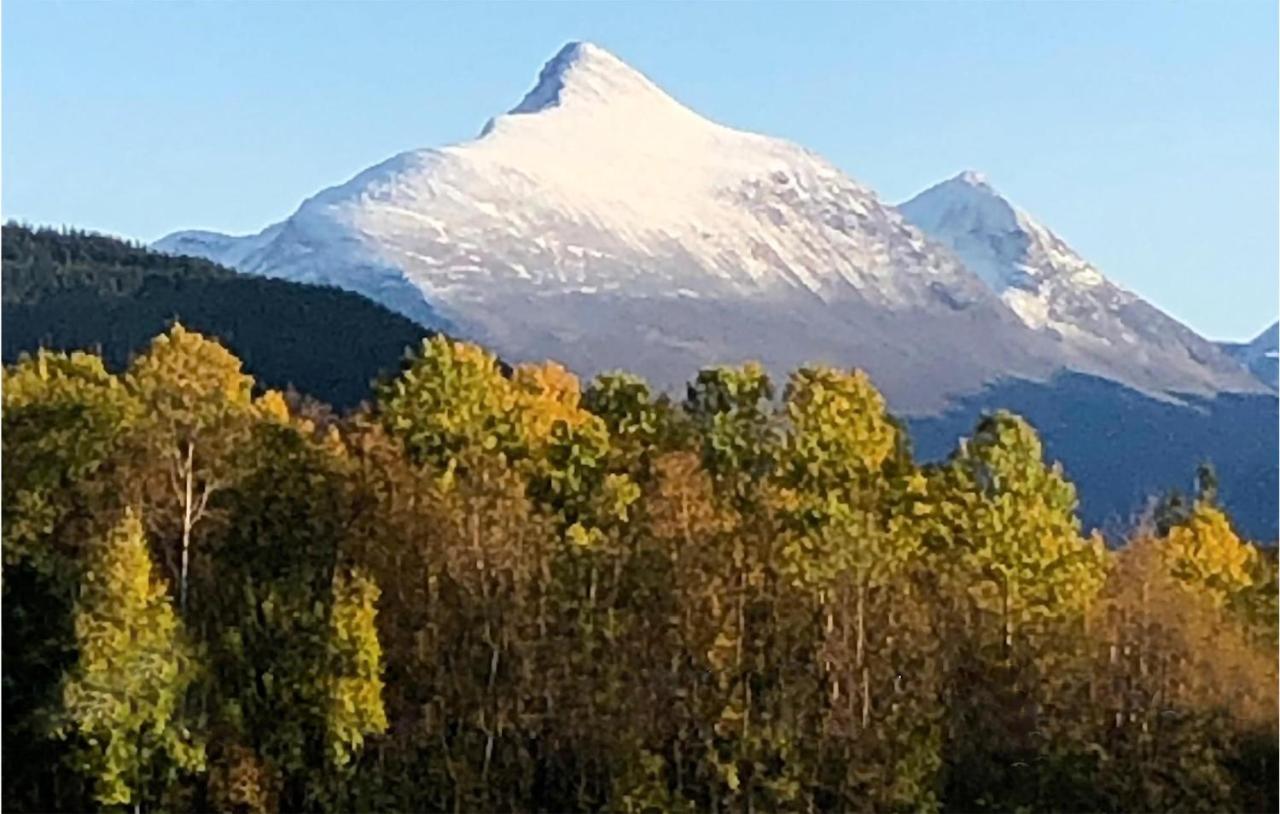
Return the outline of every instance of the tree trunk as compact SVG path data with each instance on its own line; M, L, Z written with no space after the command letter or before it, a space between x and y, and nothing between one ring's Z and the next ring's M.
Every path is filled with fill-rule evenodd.
M183 523L181 547L180 576L180 613L185 620L188 601L188 586L189 554L191 534L193 523L193 482L194 442L189 440L186 443L186 450L185 461L183 466L184 472Z
M1010 661L1012 650L1013 628L1010 614L1009 577L1005 574L1002 581L1002 638L1004 655L1006 662Z
M856 650L856 660L859 667L862 690L861 724L864 729L868 726L870 709L869 671L865 661L865 596L866 588L860 577L857 590L856 623L857 627Z

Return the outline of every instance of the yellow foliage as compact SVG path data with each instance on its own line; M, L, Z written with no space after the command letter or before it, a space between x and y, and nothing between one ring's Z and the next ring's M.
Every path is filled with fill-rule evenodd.
M230 407L247 407L251 404L252 378L241 372L241 361L218 343L175 323L168 333L155 337L146 353L136 359L130 367L128 378L134 388L152 408L163 405L175 418L194 411L210 410L224 405Z
M288 423L290 416L288 405L282 393L273 389L267 391L255 401L255 406L264 420L280 423Z
M331 647L336 661L329 697L329 738L330 758L338 767L349 763L368 735L384 732L388 725L382 697L383 687L382 673L383 658L376 625L376 605L381 592L375 582L362 572L341 575L335 579L334 598L330 625Z
M1222 606L1230 596L1251 586L1253 582L1251 571L1258 554L1252 546L1244 542L1234 533L1225 514L1204 501L1199 501L1187 521L1171 528L1162 549L1163 555L1173 575L1187 585L1204 591L1217 606Z

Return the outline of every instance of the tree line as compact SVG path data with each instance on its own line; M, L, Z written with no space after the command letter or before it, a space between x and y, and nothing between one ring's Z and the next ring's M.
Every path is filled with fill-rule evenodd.
M601 375L586 387L556 363L505 368L483 349L437 336L424 341L370 403L343 415L311 399L259 388L222 345L176 324L116 375L95 354L39 352L5 368L3 382L3 803L6 810L281 811L1275 811L1277 800L1277 597L1274 553L1239 539L1204 472L1197 495L1162 499L1116 551L1080 528L1074 488L1022 418L993 412L939 464L917 464L906 432L864 373L814 366L794 371L780 392L757 365L703 369L678 403L625 372Z

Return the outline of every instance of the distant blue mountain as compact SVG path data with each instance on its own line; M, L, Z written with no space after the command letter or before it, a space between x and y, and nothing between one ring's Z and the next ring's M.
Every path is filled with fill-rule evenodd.
M1124 531L1152 498L1174 487L1190 492L1197 465L1208 460L1216 468L1220 481L1220 496L1241 534L1261 542L1274 542L1278 536L1280 434L1277 423L1280 404L1275 395L1223 394L1210 399L1186 397L1181 405L1153 399L1111 381L1078 374L1063 374L1044 384L1009 380L961 401L941 415L909 420L918 458L925 460L945 459L961 436L969 435L982 412L1005 408L1025 416L1040 432L1048 459L1058 460L1077 487L1086 524L1114 534Z
M1280 387L1280 322L1276 322L1248 343L1218 343L1220 348L1237 360L1258 378L1274 389Z

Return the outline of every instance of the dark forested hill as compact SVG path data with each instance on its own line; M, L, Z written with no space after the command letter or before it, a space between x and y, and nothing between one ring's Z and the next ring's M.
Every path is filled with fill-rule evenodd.
M1181 404L1155 400L1116 383L1085 375L1066 373L1047 383L1006 381L961 401L942 415L912 419L910 425L917 452L925 460L945 457L981 414L1004 408L1026 417L1040 433L1048 459L1060 461L1079 491L1082 517L1088 525L1110 530L1127 529L1149 501L1171 489L1189 490L1197 465L1208 462L1215 466L1221 485L1221 497L1241 532L1254 540L1270 542L1277 538L1277 449L1277 398L1266 394L1224 394L1212 399L1184 397Z
M246 370L265 386L284 389L289 386L339 407L353 406L369 394L368 382L382 373L394 371L407 347L418 344L426 329L359 295L337 289L242 275L206 260L157 253L142 246L96 234L7 224L3 228L3 359L5 364L38 347L57 349L99 348L107 363L118 369L176 318L189 328L220 338L244 363Z

